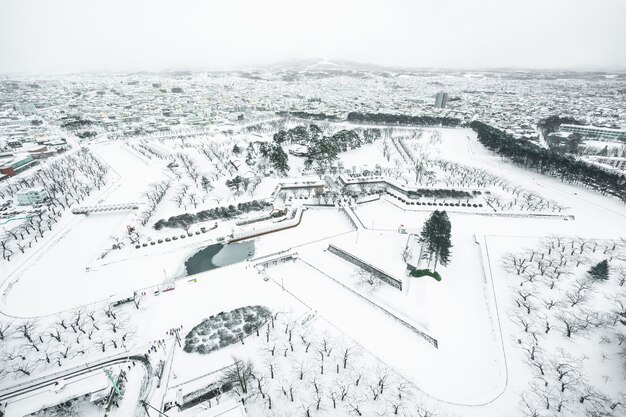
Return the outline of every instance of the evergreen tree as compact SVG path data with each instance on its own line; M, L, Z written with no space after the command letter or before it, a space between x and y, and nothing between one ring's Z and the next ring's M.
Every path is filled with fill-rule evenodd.
M226 184L230 189L235 190L238 192L240 191L240 187L243 181L243 178L238 175L232 179L226 180Z
M283 130L279 130L278 132L273 135L273 140L276 144L280 144L284 143L287 139L287 132L286 132Z
M452 246L451 241L451 225L447 213L444 211L435 210L424 224L421 234L421 239L426 245L431 254L435 255L435 261L433 269L435 271L438 263L444 266L448 264L450 259L450 250Z
M273 148L271 153L269 157L272 165L274 169L282 175L284 175L289 171L288 160L288 155L286 154L281 146L277 144Z
M207 192L212 189L213 189L213 185L212 187L210 180L205 176L202 176L201 181L201 185L205 192Z
M297 126L287 132L287 136L290 140L290 142L303 143L308 143L309 139L309 133L305 126Z
M309 146L308 157L310 161L309 164L316 162L322 170L328 169L332 164L333 161L337 159L337 156L340 151L335 141L330 137L324 137Z
M318 125L314 124L310 124L309 127L309 135L308 135L311 141L315 141L319 140L322 136L322 131L320 127Z
M589 269L587 273L595 280L600 280L604 281L608 279L609 269L608 265L608 261L606 259L593 266Z
M232 152L236 155L240 154L241 153L241 149L239 148L237 144L236 143L233 147Z
M259 151L262 157L264 158L268 158L270 154L271 150L271 146L267 143L265 142L261 142L260 145Z

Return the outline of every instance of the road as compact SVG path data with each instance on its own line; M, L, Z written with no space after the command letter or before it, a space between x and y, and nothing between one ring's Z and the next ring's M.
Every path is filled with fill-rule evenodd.
M149 362L141 352L137 351L132 353L124 352L102 360L89 363L44 376L28 380L0 390L0 402L6 402L16 397L49 387L53 386L58 380L67 380L96 371L98 371L106 367L133 361L140 361L147 369L147 374L151 375L151 366Z

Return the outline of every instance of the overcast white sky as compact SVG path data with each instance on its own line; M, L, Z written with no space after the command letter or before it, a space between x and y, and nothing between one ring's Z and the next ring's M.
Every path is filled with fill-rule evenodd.
M271 63L297 58L342 59L393 66L468 68L506 67L595 69L600 68L626 68L626 0L235 0L123 0L0 0L0 72L52 72L56 71L206 69Z

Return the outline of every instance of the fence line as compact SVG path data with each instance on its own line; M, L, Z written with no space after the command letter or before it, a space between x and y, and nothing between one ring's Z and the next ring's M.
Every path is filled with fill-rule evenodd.
M331 244L327 247L329 252L375 275L387 284L401 291L402 291L402 281L398 280L387 273L364 261L350 253Z
M391 312L343 283L301 258L299 260L339 285L381 311L385 314L391 317L403 325L419 335L436 348L438 348L438 341L433 337L418 329L414 326Z

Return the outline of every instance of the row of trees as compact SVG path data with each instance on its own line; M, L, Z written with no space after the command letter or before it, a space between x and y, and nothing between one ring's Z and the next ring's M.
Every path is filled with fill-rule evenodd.
M14 221L5 227L7 233L0 237L0 247L3 259L9 261L18 250L23 253L41 238L45 232L51 230L66 210L73 204L82 203L94 190L103 188L107 178L108 168L86 148L81 148L78 152L70 153L48 163L30 175L8 180L0 190L0 198L13 198L18 191L25 188L42 187L47 191L49 199L46 206L35 211L24 215L24 219Z
M185 213L181 215L173 216L166 220L162 219L157 221L154 226L157 231L165 227L172 228L182 228L186 230L192 225L196 223L219 219L227 219L235 217L244 213L263 210L271 206L271 203L259 200L251 200L253 201L239 203L235 206L230 204L228 207L218 207L200 211L196 213Z
M283 116L287 116L304 119L308 119L321 121L325 120L330 121L339 121L339 116L322 113L315 113L298 111L298 112L293 111L291 112L277 112L278 115Z
M369 113L351 112L346 116L346 121L356 123L392 124L397 125L422 126L435 126L456 127L461 124L461 120L456 118L433 116L419 116L401 115L381 113Z
M485 195L485 200L494 208L502 211L507 210L553 212L561 212L564 208L555 201L547 199L536 193L510 183L504 179L482 169L465 166L456 162L426 157L427 151L419 139L425 135L415 135L411 137L398 139L398 144L413 162L414 166L409 167L409 175L414 171L415 181L419 184L431 186L440 186L470 188L490 188L492 192ZM423 137L431 143L437 139Z
M564 181L581 184L587 187L598 191L605 195L613 195L626 202L626 178L606 171L552 150L542 148L530 142L516 139L501 130L479 121L474 121L469 125L477 132L479 141L490 150L504 157L510 158L513 162L523 167L535 170L541 173L557 177Z
M75 360L86 361L90 353L97 354L124 349L131 341L135 333L129 322L129 312L125 309L132 309L132 305L122 309L106 304L98 307L80 308L72 311L61 313L57 316L34 320L0 320L0 378L11 376L15 378L31 376L35 372L40 372L50 368L62 367ZM141 299L135 299L135 306L139 308Z
M47 209L42 208L33 213L19 224L6 230L6 234L0 237L0 249L2 252L2 258L8 262L16 252L25 253L27 249L31 248L33 244L38 242L39 239L43 238L45 233L52 230L53 226L57 223L63 212L54 207Z

